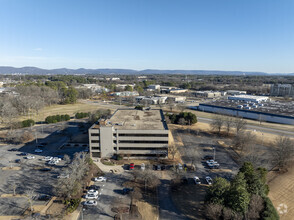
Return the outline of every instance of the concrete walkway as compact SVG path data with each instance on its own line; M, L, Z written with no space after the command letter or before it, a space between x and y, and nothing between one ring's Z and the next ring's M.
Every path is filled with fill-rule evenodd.
M94 162L104 173L108 173L112 171L109 170L117 170L116 174L117 173L122 173L124 170L122 166L123 165L105 165L102 163L101 163L100 159L95 160Z

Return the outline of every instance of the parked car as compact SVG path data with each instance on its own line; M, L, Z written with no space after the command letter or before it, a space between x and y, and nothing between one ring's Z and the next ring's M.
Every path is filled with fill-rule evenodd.
M16 158L15 163L21 163L21 159L17 159Z
M83 205L88 206L96 206L97 205L97 201L93 200L87 200L89 201L85 201L83 204Z
M56 165L57 163L57 161L51 160L48 162L48 165Z
M205 160L212 160L213 158L213 156L209 155L204 156L202 159Z
M86 194L85 198L88 199L98 199L98 195L92 194Z
M194 179L195 184L201 184L201 182L199 178L200 177L194 176L193 181Z
M23 152L18 155L22 156L27 156L29 154L27 153Z
M46 156L41 160L48 161L49 161L53 159L54 158L50 156Z
M17 148L13 148L8 151L18 151L18 149Z
M123 191L124 196L125 195L130 193L130 192L134 190L131 188L124 188Z
M106 182L107 178L102 176L94 178L94 181L97 182Z
M100 188L100 186L92 185L90 187L89 185L89 190L99 190Z
M90 189L92 190L88 190L87 194L91 194L98 195L98 191L96 190Z
M178 167L178 169L181 170L184 168L182 166L179 162Z
M166 168L165 164L164 166L163 164L161 167L161 170L165 170Z
M44 195L39 195L37 199L40 201L48 201L51 197L48 195L42 194Z
M209 184L207 185L212 185L213 182L211 177L208 176L205 178L207 183Z
M131 163L129 169L132 170L134 169L134 163Z
M69 174L61 174L57 176L57 178L62 179L64 179L69 178Z
M218 169L220 165L216 162L212 163L209 163L207 164L210 169Z
M46 168L41 168L40 171L42 171L46 172L51 171L51 169L49 168L44 167Z
M35 149L35 151L33 152L38 153L42 153L44 151L40 149Z
M206 162L207 164L217 162L212 159L211 160L207 160Z
M26 159L35 159L35 156L27 156Z
M145 170L145 164L143 162L141 165L141 170Z
M157 165L156 171L157 170L161 170L161 165Z

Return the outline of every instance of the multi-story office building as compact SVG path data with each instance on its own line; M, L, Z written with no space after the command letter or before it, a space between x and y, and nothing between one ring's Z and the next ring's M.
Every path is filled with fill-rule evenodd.
M294 96L294 86L293 86L290 84L272 84L270 90L270 95L273 96Z
M125 109L118 109L109 120L100 120L98 124L94 124L89 130L89 135L90 153L92 158L111 157L117 153L126 157L141 158L148 158L157 157L166 158L168 154L169 132L162 110L145 110Z

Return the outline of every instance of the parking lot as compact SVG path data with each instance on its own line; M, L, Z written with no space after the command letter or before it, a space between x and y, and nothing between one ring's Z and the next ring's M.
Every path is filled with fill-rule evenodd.
M0 215L22 215L29 206L28 199L24 197L11 197L15 187L15 193L19 195L25 195L27 191L32 190L34 193L33 205L45 205L49 200L42 201L38 198L43 195L48 195L49 199L54 193L54 186L56 186L58 181L57 177L62 173L62 169L66 166L65 161L61 160L55 165L51 165L46 161L42 160L47 156L63 158L62 157L66 154L72 157L74 153L87 150L87 144L83 143L66 145L70 141L70 137L66 134L70 132L75 135L82 133L76 123L68 122L64 131L60 130L60 126L54 125L44 125L44 128L39 127L34 129L38 139L26 144L15 145L13 144L1 145L0 150ZM35 152L36 149L41 149L43 152ZM32 159L27 159L28 157L32 157Z
M124 204L129 207L130 203L130 198L128 195L124 195L123 190L124 188L123 183L127 181L131 178L131 174L127 172L124 172L120 174L115 174L109 173L105 175L108 181L104 182L95 182L94 185L99 186L99 196L96 200L98 205L92 206L83 206L83 210L80 215L79 219L82 220L103 219L107 220L109 219L113 219L116 213L112 212L111 210L119 200L120 204Z

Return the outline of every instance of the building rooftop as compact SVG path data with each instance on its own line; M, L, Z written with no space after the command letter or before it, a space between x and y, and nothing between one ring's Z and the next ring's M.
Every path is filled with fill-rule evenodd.
M137 130L166 130L167 128L162 111L158 109L147 110L143 111L144 110L126 109L118 109L108 121L108 124L114 126L115 129Z

